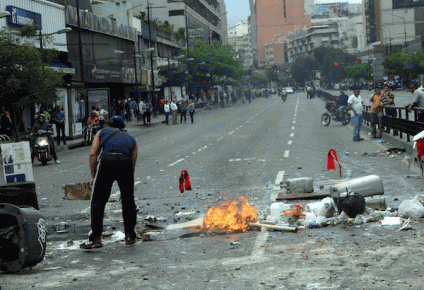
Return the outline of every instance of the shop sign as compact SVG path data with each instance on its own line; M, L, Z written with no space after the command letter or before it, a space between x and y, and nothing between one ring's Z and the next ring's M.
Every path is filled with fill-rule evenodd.
M404 9L408 8L419 7L424 6L424 0L393 0L393 9Z
M42 30L41 15L41 14L30 11L13 6L6 6L6 11L10 12L11 15L6 18L8 24L11 25L20 26L20 27L28 25L36 25L36 29L38 30Z
M108 18L99 16L89 12L79 9L80 22L81 28L96 32L130 40L135 42L137 39L137 32L135 28L117 22ZM77 11L75 7L67 5L66 8L66 23L71 26L78 26Z
M113 67L109 66L106 68L96 65L92 65L92 69L88 70L89 76L85 78L87 82L122 82L122 67Z

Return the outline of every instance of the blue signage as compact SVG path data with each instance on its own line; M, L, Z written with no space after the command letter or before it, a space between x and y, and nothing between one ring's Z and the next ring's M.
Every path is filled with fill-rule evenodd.
M37 30L41 30L42 28L41 18L41 14L22 9L14 6L7 6L5 10L11 13L11 15L7 17L7 23L10 25L21 26L31 25L35 24Z
M424 6L424 0L393 0L393 9L403 9L417 7Z

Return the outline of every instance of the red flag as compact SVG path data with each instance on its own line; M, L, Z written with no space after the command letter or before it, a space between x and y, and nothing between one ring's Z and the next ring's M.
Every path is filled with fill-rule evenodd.
M185 168L183 171L182 169L181 175L179 179L179 185L181 193L184 193L184 189L187 190L191 190L191 184L189 178L188 172Z
M341 177L342 177L341 166L341 165L338 159L337 154L335 149L330 149L328 153L328 157L327 170L331 170L336 168L335 167L334 159L336 160L339 166L340 176Z

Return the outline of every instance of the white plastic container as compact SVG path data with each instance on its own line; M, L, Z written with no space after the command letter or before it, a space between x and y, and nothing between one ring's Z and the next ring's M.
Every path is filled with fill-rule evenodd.
M365 197L369 196L380 195L384 195L384 190L382 181L380 176L374 175L370 175L364 177L355 179L335 185L330 187L330 194L333 199L337 199L341 193L346 192L346 189L350 189L350 190L359 194Z
M277 202L270 205L270 215L275 218L280 219L280 218L284 211L292 208L292 205L279 202Z
M310 193L314 192L313 183L313 178L304 177L303 178L299 178L289 179L285 182L287 191L288 194L293 193Z

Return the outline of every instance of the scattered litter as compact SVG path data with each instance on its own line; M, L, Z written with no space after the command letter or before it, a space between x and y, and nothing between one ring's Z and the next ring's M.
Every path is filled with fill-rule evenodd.
M410 200L404 200L400 205L398 211L399 216L406 218L419 218L424 217L424 207L418 200L414 199Z
M405 222L399 230L400 231L404 231L411 230L413 229L411 225L410 224L410 219L409 217L407 221L405 221Z
M394 226L401 225L402 223L402 221L400 217L384 217L384 218L381 222L382 225L385 226Z
M365 197L369 196L380 195L384 195L384 190L382 180L380 176L374 175L371 175L363 177L354 179L331 186L330 187L330 192L332 199L336 200L340 194L348 189L357 193Z
M125 234L123 232L119 231L115 232L111 237L111 240L112 244L114 242L123 241L125 238Z
M235 246L237 246L241 244L237 241L232 241L234 242L230 242L230 245Z
M363 196L349 190L349 191L341 194L337 200L337 206L339 213L344 212L351 218L355 218L357 215L362 214L365 212L365 199Z

